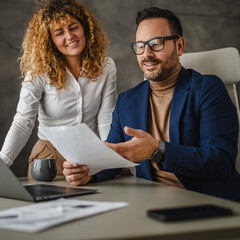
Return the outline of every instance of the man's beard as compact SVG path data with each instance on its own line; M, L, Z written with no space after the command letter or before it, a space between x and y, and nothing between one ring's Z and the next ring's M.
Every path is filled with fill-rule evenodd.
M142 60L139 64L141 70L144 74L145 78L149 80L158 82L163 80L167 78L173 74L178 66L179 63L176 51L176 49L175 47L169 58L164 62L160 59L155 58L153 57L149 57L147 58ZM144 69L144 64L146 64L147 63L154 63L159 64L158 67L160 67L156 73L154 69L152 72Z

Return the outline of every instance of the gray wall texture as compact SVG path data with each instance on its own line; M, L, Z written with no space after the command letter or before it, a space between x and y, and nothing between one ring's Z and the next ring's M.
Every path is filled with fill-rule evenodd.
M155 6L169 9L175 13L180 19L182 23L186 42L186 47L185 52L190 52L203 51L226 47L235 47L240 51L240 0L175 0L79 0L84 4L93 12L103 26L109 39L112 43L108 50L108 54L115 60L118 72L118 93L126 90L134 86L142 81L143 75L139 70L136 58L128 45L135 40L135 19L137 11L148 7ZM0 140L0 147L1 147L11 123L16 110L21 83L18 58L20 54L22 39L29 20L33 14L35 3L33 0L0 0L0 107L1 111L0 118L0 125L1 129ZM11 168L19 176L26 176L27 172L28 158L32 147L37 140L36 127L31 137ZM237 91L240 92L239 86Z

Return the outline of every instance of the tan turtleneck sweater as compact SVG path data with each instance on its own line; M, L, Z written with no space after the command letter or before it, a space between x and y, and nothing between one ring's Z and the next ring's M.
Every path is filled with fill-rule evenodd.
M170 112L173 93L176 82L181 69L180 65L176 72L174 72L171 76L164 80L159 82L150 81L150 93L149 98L150 106L148 118L148 131L154 138L168 142L169 142L169 126ZM182 184L174 174L169 172L159 170L158 165L154 162L152 162L153 170L153 178L158 182L173 186L184 188Z

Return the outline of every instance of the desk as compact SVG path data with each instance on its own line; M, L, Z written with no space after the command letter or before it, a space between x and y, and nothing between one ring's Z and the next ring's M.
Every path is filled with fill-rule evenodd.
M115 179L101 183L88 185L87 188L96 188L100 193L75 197L75 199L100 201L120 201L129 202L130 206L90 217L73 221L51 228L39 233L34 234L5 230L0 229L0 240L23 240L42 240L49 239L65 240L69 239L73 240L80 239L100 239L104 240L111 239L146 239L177 240L222 239L236 239L240 238L240 204L233 202L182 189L168 186L133 177L124 177L119 179ZM204 203L213 203L232 208L238 215L230 217L214 218L215 219L194 220L176 223L162 223L150 218L146 214L147 210L153 208L162 208L202 204ZM12 207L23 206L32 203L4 198L0 198L0 209L4 209ZM55 180L49 184L68 186L68 183L63 180Z

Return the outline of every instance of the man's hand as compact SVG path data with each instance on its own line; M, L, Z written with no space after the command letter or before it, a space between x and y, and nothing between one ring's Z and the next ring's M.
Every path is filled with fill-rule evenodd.
M148 133L144 131L135 129L129 127L125 127L124 130L126 134L134 137L129 141L128 141L121 143L114 144L112 143L105 142L106 145L111 148L125 158L133 162L137 162L145 160L151 158L152 154L159 146L159 142Z
M73 186L84 185L88 183L90 181L91 177L92 176L88 176L89 172L89 170L87 166L85 165L78 165L78 163L74 162L65 161L63 164L63 174L65 175L66 181L70 183Z

